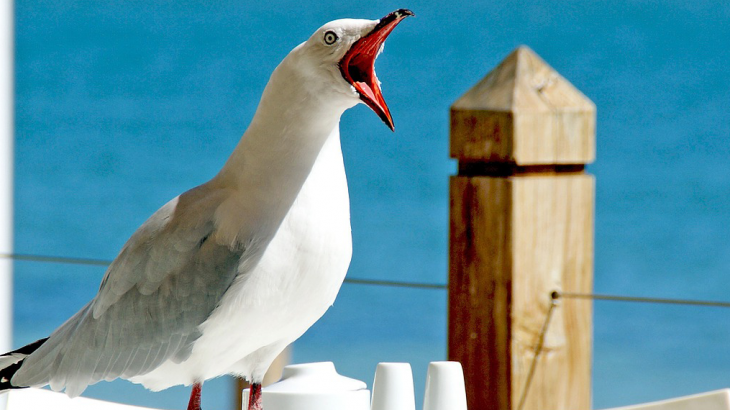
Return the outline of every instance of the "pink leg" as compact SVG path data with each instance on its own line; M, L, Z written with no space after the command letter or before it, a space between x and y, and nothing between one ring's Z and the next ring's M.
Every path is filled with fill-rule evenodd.
M252 383L250 386L249 402L248 406L248 410L263 410L262 396L261 391L262 386L258 383Z
M187 410L201 410L201 401L202 383L195 383L193 386Z

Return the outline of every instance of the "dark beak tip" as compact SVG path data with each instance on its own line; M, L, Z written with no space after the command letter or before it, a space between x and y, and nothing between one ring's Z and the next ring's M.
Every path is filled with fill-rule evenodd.
M411 16L415 17L415 13L408 9L406 9L402 8L404 9L399 9L394 12L395 13L397 17L404 18L410 16Z
M394 122L391 117L384 113L379 113L379 116L382 121L390 130L394 132L395 131L395 127Z

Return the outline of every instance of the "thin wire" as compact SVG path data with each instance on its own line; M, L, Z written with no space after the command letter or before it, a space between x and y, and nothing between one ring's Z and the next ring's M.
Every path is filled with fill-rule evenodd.
M564 298L577 299L585 299L615 301L647 303L670 304L715 307L730 308L730 302L677 299L661 298L637 297L601 294L596 294L554 291L552 295L554 299ZM86 258L76 258L53 256L26 254L14 254L0 253L0 259L12 259L22 261L69 264L95 266L107 266L113 261L109 260ZM410 288L429 289L447 289L447 284L441 284L377 280L350 278L346 278L345 283L353 284Z
M561 292L555 291L553 294L553 298L560 298L585 299L600 300L615 301L632 302L647 303L666 304L687 305L698 306L715 307L730 308L730 302L693 300L661 298L639 297L599 294L578 293L568 292Z
M359 279L353 278L346 278L344 282L352 284L373 285L383 286L400 287L410 288L431 289L447 289L447 285L441 284L418 283L408 282L391 281L379 280Z
M0 253L0 258L26 261L50 263L71 264L79 265L102 266L108 266L113 261L107 260L84 258L76 258L51 256L24 254L12 254Z
M525 404L537 365L539 357L543 349L545 336L547 332L553 311L557 305L557 301L561 298L583 299L649 303L685 305L730 308L730 302L704 301L677 299L637 297L611 295L553 291L550 296L551 300L551 304L547 313L541 329L535 351L517 409L522 410Z
M526 402L526 399L529 392L538 361L540 355L541 355L544 345L545 336L549 327L549 326L554 309L557 305L557 300L554 292L551 296L550 302L551 302L541 329L535 351L527 376L517 409L522 410Z
M112 261L108 260L84 258L75 258L25 254L10 254L0 253L0 258L10 259L35 262L68 264L94 266L108 266ZM377 280L350 278L346 278L344 283L363 285L386 286L408 288L431 289L446 289L448 285L442 284L419 283L395 281Z

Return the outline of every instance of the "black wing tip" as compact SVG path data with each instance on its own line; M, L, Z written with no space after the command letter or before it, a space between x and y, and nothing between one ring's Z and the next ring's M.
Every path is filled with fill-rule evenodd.
M11 383L12 376L19 370L22 364L24 359L18 362L11 365L5 368L0 370L0 392L4 392L13 389L19 389L26 388L29 386L16 386Z
M47 338L40 339L36 341L15 350L4 354L0 356L5 356L11 354L18 354L29 355L39 348L40 346L48 340L48 336Z
M4 368L0 369L0 392L2 392L13 389L27 388L29 386L17 386L12 384L11 380L13 376L21 367L25 358ZM44 338L31 343L13 351L0 355L0 357L16 354L17 355L22 355L26 357L39 348L49 338Z

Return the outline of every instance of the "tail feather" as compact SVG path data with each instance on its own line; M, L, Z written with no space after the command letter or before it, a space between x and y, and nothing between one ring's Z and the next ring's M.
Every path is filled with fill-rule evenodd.
M3 392L7 390L28 387L26 386L16 386L10 383L13 376L21 367L25 358L41 346L48 338L43 338L13 351L0 355L0 392Z

